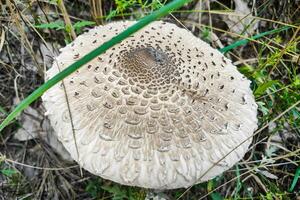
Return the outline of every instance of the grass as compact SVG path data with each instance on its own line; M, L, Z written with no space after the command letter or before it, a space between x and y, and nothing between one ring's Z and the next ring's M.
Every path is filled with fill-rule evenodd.
M264 22L265 26L260 26L256 35L250 38L243 34L232 32L216 23L208 23L220 16L234 16L242 14L231 13L234 7L218 0L218 5L212 3L210 9L199 9L190 4L186 7L173 13L176 18L189 28L193 26L194 34L200 36L198 32L205 31L207 41L218 46L213 34L226 46L223 50L236 64L239 70L252 81L252 86L259 109L259 130L255 133L255 137L250 149L245 158L232 169L210 181L196 185L190 188L166 191L159 195L166 195L171 199L295 199L299 196L300 134L300 108L299 33L299 22L296 17L300 10L294 5L283 2L281 7L273 7L275 13L270 16L269 12L272 0L255 5L256 15L252 17L254 21ZM115 0L114 3L102 1L102 11L97 8L91 10L93 18L77 12L81 9L90 10L81 5L64 3L65 11L60 4L64 2L52 1L39 6L48 15L38 17L31 5L17 1L11 1L6 10L2 10L1 27L6 33L5 41L1 50L9 58L0 62L0 83L0 103L4 111L13 110L12 100L4 97L14 97L17 93L23 99L40 86L40 82L34 82L33 79L43 79L41 71L44 66L37 60L38 44L47 41L55 46L58 42L63 45L69 42L88 27L101 23L130 17L137 19L161 7L157 1L125 0ZM2 131L0 150L1 148L0 182L4 184L0 190L0 194L8 198L24 197L24 199L51 199L56 192L61 199L71 199L76 197L80 199L144 199L147 194L156 192L143 189L123 186L102 179L85 172L82 178L77 168L66 168L67 164L62 164L54 153L42 141L16 142L11 137L16 128L14 123ZM206 23L200 25L197 21L190 24L186 18L187 14L194 14L209 18ZM38 33L44 38L32 40L29 36ZM37 174L36 178L27 175L30 168ZM12 40L20 46L24 56L13 57L20 54L19 50ZM32 16L35 21L31 21L36 30L28 23L28 18ZM22 31L16 32L10 28L14 25ZM37 70L27 69L29 65L34 66ZM64 187L50 187L51 184L59 185ZM20 80L16 79L17 74L21 74ZM39 101L32 106L38 108ZM234 43L225 38L233 38ZM50 8L54 8L55 12L50 12ZM30 166L39 168L33 170ZM58 170L48 170L53 168L58 168ZM25 83L32 83L28 87ZM40 150L38 155L35 149ZM64 34L64 38L59 37ZM28 13L24 14L25 9Z

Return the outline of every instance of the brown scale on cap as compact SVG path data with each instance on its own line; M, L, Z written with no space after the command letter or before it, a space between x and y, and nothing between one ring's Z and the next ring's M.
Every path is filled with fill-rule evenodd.
M210 179L228 169L243 157L251 141L251 137L257 126L256 112L257 108L251 91L249 87L250 81L244 78L237 70L235 66L219 52L187 31L172 24L159 21L153 23L104 53L65 79L64 84L70 106L79 156L77 154L67 105L63 87L56 85L43 95L43 100L50 120L59 138L75 160L84 168L97 175L123 184L151 188L167 189L185 187ZM51 69L47 71L48 79L90 51L130 26L133 22L126 21L114 23L98 27L80 36L71 44L62 49ZM245 142L219 163L215 163L238 146L241 142ZM215 165L208 173L205 172L213 165Z

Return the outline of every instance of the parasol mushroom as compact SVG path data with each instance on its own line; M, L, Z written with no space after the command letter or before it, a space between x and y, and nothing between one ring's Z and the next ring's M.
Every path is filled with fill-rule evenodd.
M233 64L218 51L186 30L169 23L157 21L144 28L107 51L68 77L61 83L53 87L43 95L43 101L49 118L59 139L74 159L85 169L104 178L123 184L148 188L168 189L185 187L208 180L220 174L231 167L244 156L252 140L253 133L257 127L257 107L250 86L250 82L236 68ZM47 77L50 78L92 50L110 39L135 22L129 21L111 23L104 26L99 26L80 36L73 42L62 49L60 54L55 60L51 69L47 70Z

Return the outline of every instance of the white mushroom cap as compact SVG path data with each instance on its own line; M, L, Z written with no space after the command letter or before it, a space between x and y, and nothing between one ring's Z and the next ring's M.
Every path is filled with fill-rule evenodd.
M92 173L122 184L149 188L168 189L186 187L196 183L208 180L220 174L231 167L244 156L252 140L251 136L257 127L257 107L250 88L250 81L240 74L234 65L217 50L211 47L188 31L170 23L159 21L149 25L87 64L64 80L65 92L62 84L58 84L46 92L42 97L51 123L58 135L59 139L77 162L85 169ZM113 23L95 28L77 38L74 42L62 49L51 69L46 72L49 79L60 71L134 23L130 21ZM66 97L67 96L74 127L74 136L73 133ZM220 162L215 164L233 149L236 149ZM78 148L78 156L75 143Z

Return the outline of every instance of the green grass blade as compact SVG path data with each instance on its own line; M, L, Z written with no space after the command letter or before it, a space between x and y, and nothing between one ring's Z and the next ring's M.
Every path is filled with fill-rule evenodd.
M239 46L247 44L250 41L255 40L260 38L264 36L276 33L287 30L292 27L286 26L283 27L278 29L276 29L269 31L264 32L256 35L248 39L245 39L237 41L232 44L218 50L221 51L219 52L225 53Z
M237 163L236 167L236 171L235 171L236 173L237 181L235 189L234 198L235 199L236 199L240 198L239 193L242 187L242 184L240 174L240 169Z
M289 189L289 192L293 192L294 189L297 183L300 176L300 167L298 167L295 174L293 181Z
M175 0L170 3L162 7L156 11L149 15L148 15L141 19L135 24L111 39L103 44L99 47L89 53L76 62L72 64L67 68L62 71L49 80L37 89L21 102L4 120L0 125L0 132L21 112L25 109L34 101L38 98L46 91L54 85L78 69L85 64L110 48L116 44L121 42L123 40L147 25L153 21L166 15L172 11L182 6L191 0Z

